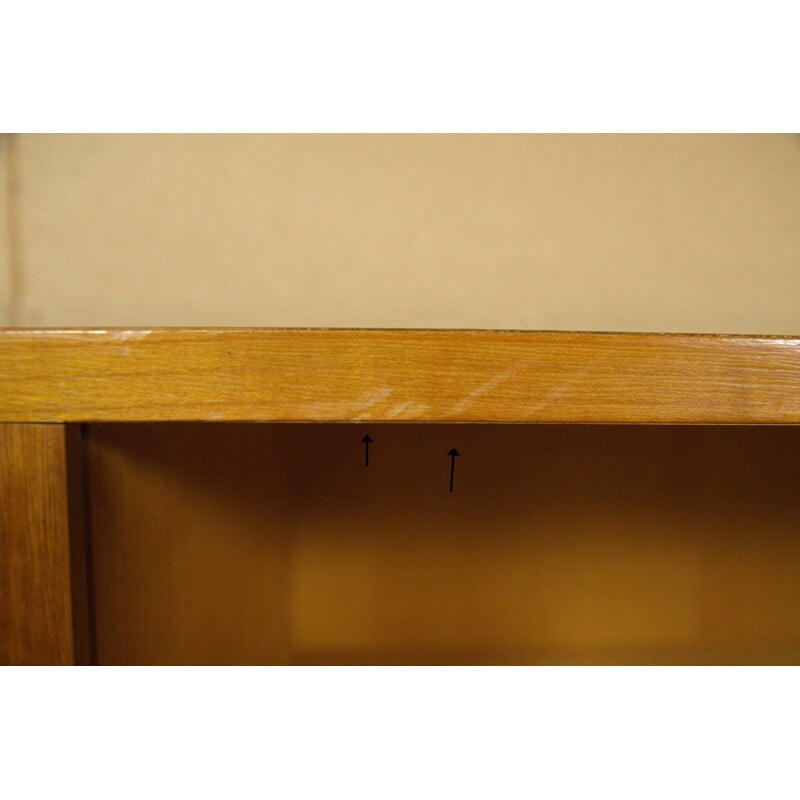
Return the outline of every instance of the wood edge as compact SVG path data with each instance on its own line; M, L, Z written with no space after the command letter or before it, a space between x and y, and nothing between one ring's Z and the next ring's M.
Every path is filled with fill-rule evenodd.
M218 335L266 333L317 333L321 335L342 333L387 334L423 334L446 335L451 334L494 335L501 334L531 336L539 335L572 337L671 338L682 338L720 340L728 339L761 341L776 340L800 340L800 334L765 333L675 331L642 331L570 329L467 328L401 327L349 327L345 326L329 327L307 326L98 326L50 327L6 326L0 328L0 336L67 337L84 334L88 340L95 340L106 335L114 341L118 340L120 334L128 332L139 334L146 332L162 336L174 336L203 334Z
M623 409L590 410L592 402L585 407L574 403L569 414L551 414L521 406L522 413L481 413L482 409L436 409L427 417L394 414L390 417L338 414L331 408L295 416L291 407L271 410L256 407L227 414L201 407L191 409L193 387L190 379L187 395L172 408L143 407L120 412L80 404L28 412L24 394L18 394L16 405L0 413L6 422L73 423L187 421L313 423L390 422L468 424L640 424L646 425L761 424L800 424L800 405L777 402L779 388L759 383L771 364L783 363L781 380L784 390L790 386L794 372L800 373L800 338L773 335L539 331L432 329L256 328L181 328L5 329L9 337L19 336L11 353L24 353L29 344L33 353L38 344L52 353L67 353L74 363L81 364L83 341L87 346L87 359L139 352L152 358L174 347L200 347L215 357L244 340L251 348L263 345L265 351L279 353L285 335L287 348L295 347L302 356L323 346L315 337L330 338L333 351L346 345L358 356L361 347L365 358L375 357L375 349L384 345L383 336L392 338L391 346L403 345L402 336L413 339L423 365L428 357L429 335L431 360L468 341L489 337L489 341L476 342L478 371L490 376L495 366L492 345L508 336L512 346L527 347L561 348L565 362L579 362L592 348L603 358L617 355L609 340L619 341L619 355L631 359L639 347L645 386L661 386L654 370L660 361L673 368L675 359L688 352L696 362L707 354L710 361L731 356L739 373L737 379L743 391L755 390L753 399L738 406L736 397L726 408L705 407L697 385L686 394L683 406L665 410L656 405L618 403ZM678 377L673 373L663 384L666 391L677 386ZM50 360L51 374L58 374L61 355ZM627 390L623 379L615 390L622 398ZM28 383L34 388L41 379L35 373ZM200 370L185 369L198 382ZM702 372L695 372L694 382L702 381ZM235 369L244 369L242 360Z

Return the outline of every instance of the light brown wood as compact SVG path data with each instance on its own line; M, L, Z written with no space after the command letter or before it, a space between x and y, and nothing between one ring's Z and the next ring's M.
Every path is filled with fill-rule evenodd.
M800 423L800 338L481 331L160 329L162 330L0 331L0 498L2 502L0 616L3 662L16 663L290 663L294 662L757 663L800 660L800 559L795 469L800 428L759 427L758 423ZM361 465L360 431L350 425L135 425L104 422L185 421L369 422L374 440L368 471ZM375 425L396 422L731 423L733 427L662 428L490 425ZM455 495L446 492L449 448L461 451ZM87 549L81 505L90 495L92 548ZM82 448L71 422L95 421Z
M87 663L90 658L89 614L86 587L85 542L83 538L79 465L76 460L77 432L56 424L0 424L0 664L62 664Z
M45 330L11 329L0 332L0 421L341 421L679 423L800 423L800 338L786 337L485 331L267 329L193 329Z
M800 493L797 488L800 427L677 426L371 425L370 466L364 467L361 425L102 424L90 426L92 510L97 598L99 663L662 663L800 663ZM453 494L448 493L450 447L460 449Z
M307 426L168 425L90 426L88 445L97 624L97 652L99 664L230 664L287 663L291 660L290 551L291 532L304 512L302 506L287 506L286 451L276 428L301 430Z

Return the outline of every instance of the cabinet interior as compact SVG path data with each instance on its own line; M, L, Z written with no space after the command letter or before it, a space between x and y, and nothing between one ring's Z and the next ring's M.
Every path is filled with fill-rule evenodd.
M96 653L100 664L558 664L797 663L800 658L800 429L788 426L631 426L621 425L117 423L89 425L84 441ZM457 447L453 493L449 493L450 448ZM365 468L363 435L373 438Z

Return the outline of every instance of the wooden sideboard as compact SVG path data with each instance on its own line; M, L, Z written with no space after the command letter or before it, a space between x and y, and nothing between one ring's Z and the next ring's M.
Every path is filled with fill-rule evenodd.
M800 337L446 330L244 329L4 329L0 342L0 664L237 663L799 663L800 642Z

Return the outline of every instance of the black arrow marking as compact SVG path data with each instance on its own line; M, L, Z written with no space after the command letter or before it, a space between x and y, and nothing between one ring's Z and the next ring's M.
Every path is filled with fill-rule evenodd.
M455 458L461 455L455 447L448 452L448 454L451 458L450 486L449 490L451 494L453 492L454 476L454 472Z
M369 463L369 444L373 441L370 436L366 434L361 441L365 446L365 466L368 467Z

